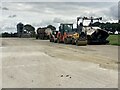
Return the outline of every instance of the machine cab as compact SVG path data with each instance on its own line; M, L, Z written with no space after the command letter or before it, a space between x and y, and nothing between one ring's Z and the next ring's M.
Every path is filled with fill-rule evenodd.
M62 35L66 32L67 33L73 32L73 24L60 24L59 31L60 31Z

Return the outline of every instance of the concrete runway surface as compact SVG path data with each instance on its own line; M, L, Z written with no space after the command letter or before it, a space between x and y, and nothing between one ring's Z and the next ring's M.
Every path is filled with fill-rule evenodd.
M118 86L118 63L119 65L118 58L118 46L104 45L93 45L81 46L69 45L54 43L52 43L47 40L38 40L30 38L31 39L25 38L3 38L2 40L2 44L0 47L2 50L2 87L5 88L117 88Z

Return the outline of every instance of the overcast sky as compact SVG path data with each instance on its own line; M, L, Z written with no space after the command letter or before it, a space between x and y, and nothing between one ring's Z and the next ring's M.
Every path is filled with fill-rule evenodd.
M116 22L118 18L118 3L116 2L3 2L0 8L2 10L2 14L0 17L1 26L0 26L3 31L7 31L11 32L12 31L16 31L16 25L18 22L22 22L24 24L30 24L37 28L37 27L41 27L46 26L50 24L54 25L54 26L58 27L59 23L62 22L69 22L76 23L76 20L77 16L86 16L91 17L89 16L99 17L103 17L103 21ZM11 0L7 0L9 1Z

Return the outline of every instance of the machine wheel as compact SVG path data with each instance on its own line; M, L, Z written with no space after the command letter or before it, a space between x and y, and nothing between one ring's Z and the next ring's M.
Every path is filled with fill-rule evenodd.
M81 46L80 45L78 41L77 39L76 44L77 46Z
M48 39L45 35L44 38L44 40L47 40Z
M64 44L68 44L68 41L65 37L64 42Z
M54 40L54 43L57 43L57 40Z
M38 39L38 35L37 34L36 39Z
M77 40L76 43L77 46L86 46L87 44L87 42L85 41L81 41Z
M51 42L52 42L51 38L50 41Z
M57 42L58 43L60 43L60 39L58 37Z
M75 45L75 41L76 40L72 39L72 45Z

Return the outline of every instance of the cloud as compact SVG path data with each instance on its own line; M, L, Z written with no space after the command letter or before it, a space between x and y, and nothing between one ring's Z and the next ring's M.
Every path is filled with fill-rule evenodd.
M2 2L118 2L120 0L48 0L50 1L46 0L33 0L35 1L31 0L2 0Z
M120 1L118 4L118 17L120 21Z
M2 10L10 10L6 7L3 7Z
M7 17L12 18L14 18L18 16L16 15L10 15Z
M54 23L59 23L65 21L63 19L55 17L53 20Z
M118 19L118 5L114 5L116 6L112 6L110 9L110 15L111 15L113 19Z
M6 25L10 23L11 27L15 27L15 25L19 22L23 22L25 24L30 24L36 27L44 26L48 26L46 25L51 24L57 26L62 22L71 22L76 23L76 20L77 16L85 16L92 17L90 16L99 17L103 17L103 21L116 20L117 18L117 8L118 10L117 3L115 2L98 2L78 2L53 2L55 3L49 2L21 2L23 3L17 2L12 2L6 3L4 2L2 6L6 7L10 10L3 10L3 14L2 19L3 20L5 25L3 25L4 29L8 26ZM12 21L14 23L11 23Z

